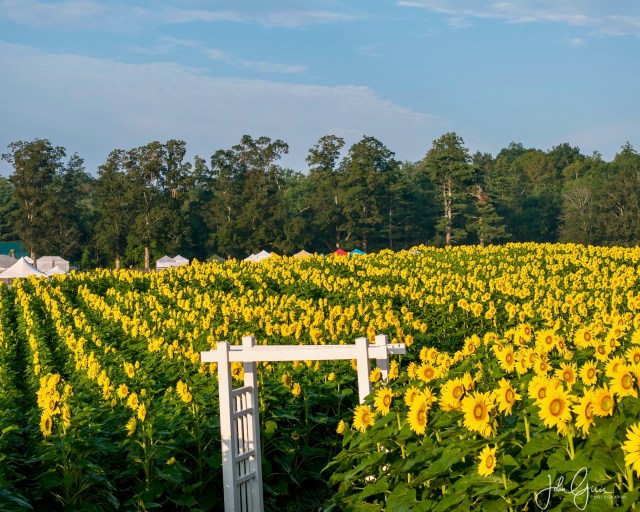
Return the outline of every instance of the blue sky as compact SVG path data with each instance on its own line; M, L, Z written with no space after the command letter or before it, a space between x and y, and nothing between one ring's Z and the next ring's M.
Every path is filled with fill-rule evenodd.
M87 170L94 173L111 150L132 148L156 140L185 139L191 161L196 154L207 159L217 150L232 147L245 134L283 139L291 150L280 163L305 172L307 152L323 134L342 135L349 146L367 135L376 137L402 160L417 161L425 155L434 139L451 130L460 134L469 150L496 153L513 141L545 150L567 141L589 155L596 149L609 161L627 140L640 150L640 2L633 0L517 0L513 1L449 0L255 1L163 0L0 0L0 153L13 141L45 138L85 158ZM0 175L7 176L12 170L5 161L0 162Z

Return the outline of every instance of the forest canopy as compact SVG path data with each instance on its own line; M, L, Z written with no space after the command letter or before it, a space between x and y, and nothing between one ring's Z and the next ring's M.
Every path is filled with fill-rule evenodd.
M470 154L459 134L449 132L436 139L419 162L402 161L376 137L366 136L347 149L343 137L324 135L309 150L305 172L282 167L278 161L289 151L286 141L246 135L234 147L216 150L208 159L196 156L193 162L185 161L186 143L180 140L156 141L137 148L113 150L94 174L88 172L81 157L44 139L11 143L2 158L14 167L9 178L0 178L0 241L19 240L32 255L58 254L85 268L104 266L128 266L149 268L151 261L165 254L181 254L202 260L215 253L228 257L242 257L262 249L281 254L293 254L301 249L322 253L356 248L369 252L387 248L397 250L425 243L439 246L469 244L489 245L510 242L569 242L598 245L636 245L640 239L640 156L629 142L607 163L598 152L584 156L579 149L565 142L546 151L512 143L494 156L488 153Z

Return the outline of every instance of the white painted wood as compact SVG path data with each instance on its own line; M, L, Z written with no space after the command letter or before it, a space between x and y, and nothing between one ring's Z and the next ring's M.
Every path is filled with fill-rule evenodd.
M377 335L375 345L370 345L367 338L357 338L354 345L275 345L269 346L257 345L254 336L243 337L241 346L231 345L227 342L218 342L216 350L201 352L201 363L218 363L221 440L225 512L264 512L261 464L261 455L256 362L296 361L307 360L356 360L360 403L364 403L366 396L371 393L370 370L370 359L375 358L384 379L388 378L389 365L388 354L405 354L405 344L389 344L387 335ZM231 372L231 362L242 362L244 371L244 386L234 389Z

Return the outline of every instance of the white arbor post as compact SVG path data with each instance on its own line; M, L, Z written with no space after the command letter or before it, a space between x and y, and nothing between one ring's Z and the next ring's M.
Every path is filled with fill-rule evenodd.
M221 440L225 512L264 512L261 465L258 395L257 385L256 362L275 362L309 360L343 360L356 359L360 404L371 393L370 372L370 358L375 358L384 379L388 379L389 363L389 354L405 354L405 344L389 344L387 335L376 335L375 345L369 345L367 338L357 338L355 345L274 345L270 346L256 345L254 336L243 337L241 346L231 345L227 342L218 342L216 350L201 352L201 363L218 363ZM242 362L244 370L244 386L234 389L231 372L231 362Z

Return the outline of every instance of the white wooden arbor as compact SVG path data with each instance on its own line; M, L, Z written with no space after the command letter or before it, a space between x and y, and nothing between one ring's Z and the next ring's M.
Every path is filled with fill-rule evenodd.
M389 368L389 354L405 354L405 344L389 344L387 335L376 335L374 344L370 344L365 337L357 338L354 345L256 345L255 337L249 336L243 337L241 346L231 345L227 342L218 342L216 350L201 352L201 363L218 363L221 443L225 512L264 512L263 497L257 380L256 362L264 362L318 360L345 360L356 359L360 404L371 393L370 372L370 359L375 359L383 379L387 379ZM242 362L244 370L244 386L233 389L231 362Z

